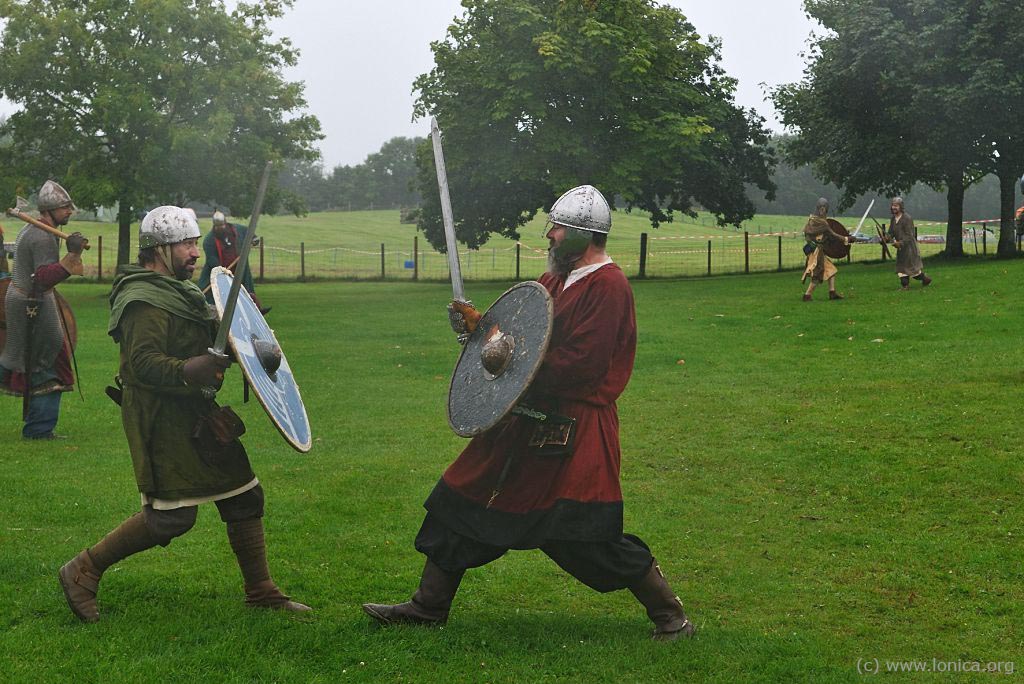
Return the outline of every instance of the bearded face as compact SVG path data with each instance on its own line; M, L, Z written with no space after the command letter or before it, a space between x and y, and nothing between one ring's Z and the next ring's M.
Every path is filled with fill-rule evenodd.
M546 236L549 240L548 263L548 272L557 275L564 275L569 273L575 264L582 256L591 242L591 236L589 232L558 224L554 224Z
M168 246L165 253L169 255L169 269L174 278L181 280L191 280L199 257L198 238L192 238Z

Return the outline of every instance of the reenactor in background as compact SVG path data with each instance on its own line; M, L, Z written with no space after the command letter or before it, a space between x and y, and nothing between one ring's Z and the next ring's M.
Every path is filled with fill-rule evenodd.
M213 229L203 240L204 265L200 274L199 287L206 295L207 301L213 303L212 294L209 289L212 270L218 266L223 266L234 273L236 265L247 231L244 226L227 222L224 212L216 211L212 215ZM264 307L255 293L255 287L248 263L242 275L242 285L264 316L270 311L269 307Z
M22 435L24 439L53 439L61 437L54 432L59 416L62 392L73 391L74 377L71 364L71 350L54 287L71 276L83 274L81 255L87 241L79 231L67 236L65 257L60 257L60 239L36 226L27 223L19 232L15 245L14 271L5 296L6 340L0 359L0 390L22 397L26 405ZM53 180L46 182L39 191L37 202L41 222L54 228L67 225L76 208L68 192Z
M654 625L653 637L661 641L691 636L695 630L647 546L639 537L623 533L623 504L619 476L621 458L616 400L631 378L636 346L635 306L629 281L604 250L612 219L608 203L595 187L584 185L566 192L550 209L549 271L538 280L553 299L554 323L546 355L528 391L528 403L548 415L546 421L575 421L575 439L551 439L547 424L524 416L509 416L474 438L444 473L425 503L427 513L415 541L415 548L427 557L419 586L409 601L395 605L363 604L364 611L380 623L444 624L465 571L498 559L510 549L539 549L577 580L600 592L629 589L643 606ZM451 316L454 331L464 336L463 316Z
M824 281L828 282L829 300L838 300L844 297L836 291L835 279L838 270L825 253L826 242L837 240L848 245L848 238L833 231L828 222L827 216L830 204L826 198L820 198L817 203L815 213L810 216L804 228L806 263L802 278L803 283L810 276L810 283L803 296L803 302L811 301L814 289Z
M59 580L73 614L88 623L100 619L96 599L101 574L121 559L158 545L165 546L194 527L199 503L215 502L242 574L247 606L306 612L311 609L286 597L269 576L264 537L264 494L238 437L245 431L239 418L228 407L220 407L202 390L220 387L229 361L206 352L214 344L215 316L198 287L191 280L198 257L199 228L192 212L167 205L150 211L139 226L139 265L123 267L113 284L108 332L120 345L119 388L108 388L108 393L121 407L121 414L143 508L90 548L82 551L59 570Z
M925 275L918 247L915 227L911 216L905 212L904 200L900 197L894 197L891 202L890 209L892 217L887 233L887 238L897 247L896 266L896 271L899 278L902 290L908 290L911 277L921 281L923 287L927 286L932 282L931 278Z

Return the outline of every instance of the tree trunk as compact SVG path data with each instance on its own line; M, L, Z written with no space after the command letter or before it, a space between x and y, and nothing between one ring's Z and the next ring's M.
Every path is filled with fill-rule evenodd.
M947 223L946 244L944 251L946 257L963 257L963 203L965 190L962 172L958 172L947 179L947 213L948 219Z
M1015 189L1017 177L1010 167L1010 163L1001 164L999 169L1000 191L1000 220L1001 220L997 254L1000 257L1011 257L1016 254L1014 217Z
M123 197L119 201L118 222L119 226L118 237L118 251L117 262L118 266L132 262L131 253L131 237L132 207L130 201Z

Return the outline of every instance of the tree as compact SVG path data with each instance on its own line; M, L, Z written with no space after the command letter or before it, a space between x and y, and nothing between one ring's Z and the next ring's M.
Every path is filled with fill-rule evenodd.
M1007 46L1018 41L1008 55L1018 55L1024 24L1016 7L1002 0L805 0L806 11L828 30L814 40L803 82L777 88L773 96L785 124L799 132L799 138L786 148L787 159L796 164L812 163L820 178L844 187L843 207L863 192L901 193L918 181L947 192L947 256L962 256L963 193L987 173L997 172L1003 186L1002 215L1012 218L1012 181L1007 209L1006 178L1015 178L1021 162L1019 128L1013 115L1024 107L1020 97L1022 77L1007 54ZM1011 231L1003 231L999 252L1013 248ZM1014 99L1008 104L1007 88Z
M298 56L287 39L271 41L269 23L291 5L291 0L240 2L230 14L221 0L0 0L0 15L7 18L0 47L0 93L21 107L0 130L12 136L11 146L0 149L0 166L16 170L19 181L36 188L48 177L58 177L82 206L119 205L118 263L130 260L130 224L137 211L156 202L216 201L235 215L248 215L259 176L266 160L315 159L313 143L321 137L317 118L299 113L305 106L302 84L285 82L280 71L295 64ZM299 208L284 192L269 191L265 211L284 204Z
M651 212L652 225L671 220L675 210L692 215L699 204L717 215L720 223L738 223L752 215L754 206L745 193L745 183L771 194L770 168L773 160L762 118L734 104L735 81L721 71L717 43L701 43L695 29L678 10L647 0L463 0L464 14L453 21L445 40L433 43L435 68L416 79L415 117L436 115L444 135L447 168L459 239L473 248L483 244L492 232L516 238L520 227L569 188L586 182L599 187L610 200ZM418 185L423 201L422 227L434 247L444 247L432 150L425 142L418 151Z

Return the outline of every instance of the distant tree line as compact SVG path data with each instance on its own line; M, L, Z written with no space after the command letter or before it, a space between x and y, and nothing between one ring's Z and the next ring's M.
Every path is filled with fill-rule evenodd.
M775 199L769 202L753 188L750 193L759 214L801 215L812 213L817 198L824 197L830 200L833 210L839 210L844 190L833 184L823 183L816 175L811 164L797 165L784 160L777 164L773 178L777 188ZM965 191L963 210L964 221L998 218L1000 211L1000 180L994 175L987 175ZM917 183L903 195L909 213L916 219L946 221L948 214L947 197L945 191L937 191L922 183ZM876 200L871 214L877 218L888 217L889 197L869 192L856 196L844 213L848 215L863 214L872 199ZM772 140L777 147L785 147L792 139L788 136L779 136Z
M370 154L362 164L336 166L328 174L322 164L303 161L290 161L278 180L282 187L302 197L309 211L396 209L420 206L420 197L411 184L416 175L416 151L418 146L425 142L424 138L395 137L384 143L378 152Z

